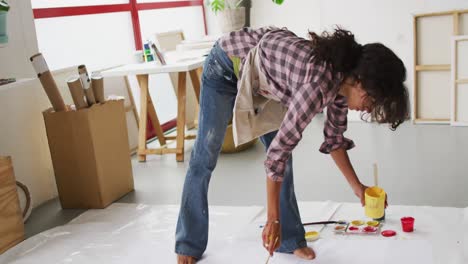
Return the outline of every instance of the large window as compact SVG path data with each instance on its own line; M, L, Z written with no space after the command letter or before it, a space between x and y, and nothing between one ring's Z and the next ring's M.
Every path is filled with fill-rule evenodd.
M154 33L177 29L182 29L188 39L200 37L206 33L205 14L202 0L188 1L126 0L102 0L98 1L92 0L32 0L32 4L35 20L39 49L46 57L50 68L57 69L83 63L94 69L103 68L120 64L131 62L135 59L135 51L141 49L143 41L154 39Z

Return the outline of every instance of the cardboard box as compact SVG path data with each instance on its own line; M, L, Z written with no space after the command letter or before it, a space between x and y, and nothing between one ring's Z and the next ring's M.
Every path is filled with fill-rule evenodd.
M0 156L0 254L22 241L24 238L24 226L22 213L17 192L16 181L14 175L11 159L10 157L4 157Z
M54 169L57 187L62 208L80 208L85 209L92 208L97 209L104 208L116 200L133 190L134 186L130 156L128 152L129 146L127 133L126 119L123 100L117 101L108 101L102 104L96 104L89 108L76 111L58 112L49 109L43 112L49 146Z

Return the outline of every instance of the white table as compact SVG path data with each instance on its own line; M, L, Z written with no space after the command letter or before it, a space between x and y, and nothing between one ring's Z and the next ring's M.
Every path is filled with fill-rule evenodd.
M136 75L140 86L141 94L139 133L138 152L138 159L142 162L146 161L146 155L151 154L157 154L159 155L171 153L175 153L177 161L184 161L184 143L185 139L194 139L196 136L185 136L185 121L186 89L186 74L189 74L196 94L197 100L199 100L200 89L199 72L196 72L203 66L207 50L201 51L171 52L164 54L168 65L160 65L155 62L132 64L128 64L100 72L104 77L119 76ZM177 136L165 136L155 110L149 91L148 82L150 74L160 74L163 73L178 73L177 114ZM146 143L147 116L148 114L155 129L156 135L162 148L148 149ZM173 140L175 139L177 143L176 148L168 148L166 145L166 140Z

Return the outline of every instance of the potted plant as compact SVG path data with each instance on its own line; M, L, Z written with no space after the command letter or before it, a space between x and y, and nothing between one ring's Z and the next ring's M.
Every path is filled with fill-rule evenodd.
M0 46L5 44L8 42L8 38L6 30L7 30L6 24L7 20L7 14L10 8L10 7L6 1L4 0L0 0Z
M218 16L222 32L225 33L236 30L240 29L246 26L250 26L250 16L251 0L210 0L209 5L214 13ZM275 4L281 5L285 0L272 0Z
M221 27L221 31L224 33L240 29L245 26L247 26L246 21L246 7L241 5L245 0L210 0L210 6L213 12L218 16L218 20Z

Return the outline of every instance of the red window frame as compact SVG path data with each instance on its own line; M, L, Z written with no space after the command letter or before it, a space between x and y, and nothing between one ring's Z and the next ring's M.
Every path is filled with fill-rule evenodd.
M35 19L82 15L99 14L117 12L130 12L131 14L134 36L135 46L137 50L142 49L142 42L139 16L138 11L161 9L195 6L201 6L203 13L203 21L205 33L207 35L207 30L205 8L202 0L176 1L159 2L137 3L137 0L129 0L129 3L125 4L98 5L88 6L57 7L51 8L39 8L33 9L33 14Z
M205 34L207 34L206 14L203 0L175 1L137 3L137 0L129 0L129 3L125 4L96 5L88 6L57 7L49 8L37 8L33 9L33 15L35 19L41 19L59 17L84 15L110 13L117 12L130 12L131 16L133 29L135 46L136 50L141 50L143 45L142 44L141 30L139 16L139 11L148 10L162 9L195 6L202 6L203 21ZM147 139L153 138L156 136L150 119L148 117L147 135ZM162 127L164 131L170 130L176 126L176 118L163 124Z

